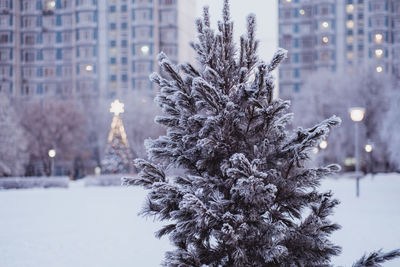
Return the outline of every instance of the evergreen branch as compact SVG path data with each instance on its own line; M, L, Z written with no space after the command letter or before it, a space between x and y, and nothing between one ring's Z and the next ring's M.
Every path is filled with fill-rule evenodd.
M380 250L370 253L367 257L367 255L362 256L357 262L352 265L352 267L381 267L383 262L394 259L398 257L400 257L400 249L396 249L398 250L393 250L389 252L385 253Z

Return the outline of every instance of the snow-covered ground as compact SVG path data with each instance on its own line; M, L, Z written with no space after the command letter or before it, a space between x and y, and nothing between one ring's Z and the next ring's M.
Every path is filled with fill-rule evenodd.
M23 267L38 266L44 267L113 266L123 267L128 266L158 266L162 259L164 253L170 246L167 238L159 240L152 234L157 230L160 223L137 216L145 197L145 191L135 188L101 187L84 188L81 181L73 183L69 189L37 189L0 191L0 266L15 267L19 266ZM381 248L388 250L400 247L400 175L381 175L361 179L361 198L355 198L355 180L345 178L324 180L322 190L331 189L342 202L332 219L344 227L333 235L334 242L343 247L343 254L334 260L334 265L349 266L365 252ZM384 265L388 267L400 266L400 259Z

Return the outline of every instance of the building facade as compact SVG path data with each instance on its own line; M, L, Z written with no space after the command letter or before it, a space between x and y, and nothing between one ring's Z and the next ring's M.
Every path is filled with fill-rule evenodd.
M194 38L193 32L195 11L192 7L194 0L17 0L0 0L0 91L19 99L26 99L49 96L63 98L86 96L91 97L111 97L123 96L133 90L153 88L148 78L149 74L159 69L155 59L158 52L163 51L175 62L192 58L188 42Z
M289 51L288 58L280 67L280 92L283 97L291 98L301 87L310 73L320 70L337 71L349 71L358 66L372 66L378 72L385 72L400 78L400 56L399 52L400 36L400 1L394 0L279 0L279 45Z

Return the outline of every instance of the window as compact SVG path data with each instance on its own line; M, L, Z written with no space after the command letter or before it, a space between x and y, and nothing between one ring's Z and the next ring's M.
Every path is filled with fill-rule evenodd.
M312 63L313 61L313 54L310 52L304 52L306 53L302 53L301 56L301 61L304 63Z
M0 8L9 8L9 0L0 0Z
M287 49L291 48L292 44L292 37L289 35L284 35L282 39L281 40L281 44L280 44L283 48L287 48Z
M282 34L291 34L292 32L292 24L285 24L280 26Z
M299 25L299 29L300 33L305 34L311 33L312 29L312 24L310 23L302 23L300 24Z
M164 23L165 24L172 24L176 23L176 12L173 10L164 10L160 12L160 22Z
M56 25L56 17L54 16L43 16L43 26L46 27L51 27Z
M9 26L9 22L10 22L9 16L0 16L0 26Z
M374 1L371 3L371 7L372 11L381 11L385 10L385 3L380 1Z
M35 17L31 17L32 16L28 17L23 17L22 23L24 24L22 26L26 28L30 28L35 26Z
M84 12L83 14L82 12L80 18L82 19L82 23L88 23L93 22L94 18L93 20L93 13L91 12Z
M175 4L175 1L177 0L160 0L160 4L166 5L170 5Z
M85 47L81 47L77 48L79 49L79 54L81 58L91 58L93 55L93 48L91 47L87 47L87 46Z
M376 16L371 19L372 25L372 26L376 27L380 27L385 25L385 23L386 17L384 16Z
M145 90L146 89L148 90L152 88L152 86L151 82L147 79L133 79L132 82L133 89Z
M53 67L44 67L44 77L54 77L55 73L55 68Z
M64 43L71 43L72 41L72 32L62 32L62 39Z
M135 72L139 74L147 74L152 71L151 61L137 61L133 64L135 64L134 69Z
M7 61L9 58L9 51L5 50L0 50L0 61Z
M177 37L177 33L175 28L163 28L165 29L161 29L160 33L161 37L161 42L172 42L176 41Z
M62 72L63 76L68 77L72 76L72 66L63 66L62 68Z
M7 76L7 78L10 74L9 67L7 66L0 66L0 75L3 76Z
M330 59L330 55L329 51L321 51L320 53L320 57L321 61L326 62L328 62Z
M289 8L285 8L287 9L282 9L282 11L281 15L284 19L288 19L291 18L292 10Z
M23 70L23 76L24 78L28 78L33 77L35 73L35 69L31 67L24 67ZM40 76L39 74L38 76Z
M24 43L27 45L31 45L35 44L35 36L30 34L28 34L24 36Z
M1 34L0 35L0 43L8 43L9 39L9 34L7 33L3 33Z
M177 51L176 46L172 45L165 45L161 47L161 49L166 55L171 56L175 56L177 55Z
M133 45L133 54L135 55L139 55L143 56L152 55L152 45L142 44L138 45Z
M46 44L53 44L55 41L55 33L51 32L47 32L43 33L43 42Z
M63 15L62 18L62 25L66 25L71 26L72 24L72 15Z
M62 56L63 60L72 60L72 49L63 49L62 52Z
M56 56L55 50L53 49L46 49L44 50L43 51L43 59L46 60L51 61L55 60Z
M306 48L310 48L313 44L313 38L310 36L305 36L307 37L302 37L301 40L301 47Z
M24 61L27 62L33 62L35 59L35 53L33 52L28 51L24 53Z
M62 7L66 9L71 8L72 1L70 0L63 0L62 3Z
M300 12L300 16L301 15L308 18L312 16L312 7L310 6L303 6L299 12Z
M144 9L135 9L133 13L134 19L135 20L140 21L144 21L151 20L152 18L152 9L148 8Z

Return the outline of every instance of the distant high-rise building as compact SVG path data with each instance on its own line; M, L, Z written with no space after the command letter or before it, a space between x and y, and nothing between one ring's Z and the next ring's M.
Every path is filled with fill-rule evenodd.
M16 98L23 99L51 96L63 98L86 96L91 97L100 96L109 97L122 96L132 90L153 88L147 76L158 69L155 56L162 50L174 61L190 60L192 56L188 42L194 38L194 0L17 0L0 0L0 91L5 92Z
M279 40L280 46L289 50L288 59L280 66L280 93L285 97L292 97L294 93L299 91L309 73L319 70L338 71L351 71L354 67L365 66L373 66L377 72L385 72L400 77L400 1L396 0L279 0Z

